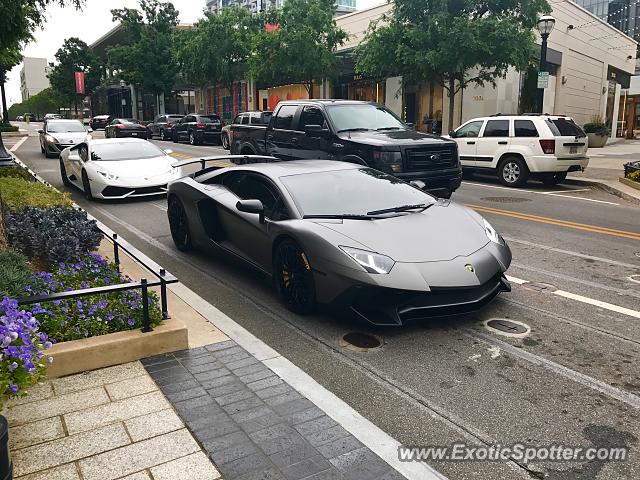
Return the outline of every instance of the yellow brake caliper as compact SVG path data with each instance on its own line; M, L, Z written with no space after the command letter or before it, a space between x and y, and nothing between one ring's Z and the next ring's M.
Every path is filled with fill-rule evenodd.
M301 252L300 255L304 263L306 269L309 271L311 270L310 264L304 252Z

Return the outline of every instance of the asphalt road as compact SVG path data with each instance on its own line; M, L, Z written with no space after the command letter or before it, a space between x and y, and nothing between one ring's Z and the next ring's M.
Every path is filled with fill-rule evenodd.
M505 189L491 179L473 177L466 181L452 199L475 207L506 237L515 257L509 275L516 278L512 293L500 295L492 304L476 314L396 328L373 328L336 314L322 313L307 317L295 316L279 304L266 278L228 259L176 251L169 234L165 199L111 203L89 203L75 190L72 197L83 207L180 278L182 282L289 359L403 444L433 446L463 442L470 445L517 444L591 447L630 446L627 461L534 461L528 464L514 461L428 461L450 479L518 479L537 478L583 480L640 478L640 368L640 284L628 277L640 274L640 208L592 187L528 185L526 189ZM37 137L30 137L15 153L57 188L63 189L56 160L46 160L40 155ZM385 342L382 348L361 353L340 346L340 337L354 331L373 333ZM491 318L506 318L525 323L531 330L524 338L505 337L483 326ZM165 148L172 148L177 158L225 152L217 147L167 143Z

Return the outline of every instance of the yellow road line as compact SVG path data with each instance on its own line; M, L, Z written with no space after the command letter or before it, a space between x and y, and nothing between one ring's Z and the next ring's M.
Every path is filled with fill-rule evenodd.
M632 232L604 227L568 221L535 215L516 212L477 205L467 204L467 206L479 212L488 213L531 221L548 224L597 233L636 240L640 240L640 232Z

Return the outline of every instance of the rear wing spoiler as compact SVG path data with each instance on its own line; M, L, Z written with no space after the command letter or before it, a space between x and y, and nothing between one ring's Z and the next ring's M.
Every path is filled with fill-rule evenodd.
M219 165L215 165L214 168L224 168L236 165L241 165L255 163L277 162L279 159L271 156L251 155L222 155L218 156L214 156L199 158L193 158L177 162L172 164L173 167L179 167L199 163L201 164L201 170L205 170L207 162L219 162Z

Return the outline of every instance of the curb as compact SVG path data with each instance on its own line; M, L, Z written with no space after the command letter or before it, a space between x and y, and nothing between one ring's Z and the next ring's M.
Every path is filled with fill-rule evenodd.
M640 195L636 196L630 194L607 183L600 181L591 179L587 179L567 178L564 183L574 185L583 186L587 185L596 187L606 192L628 201L637 205L640 205Z

